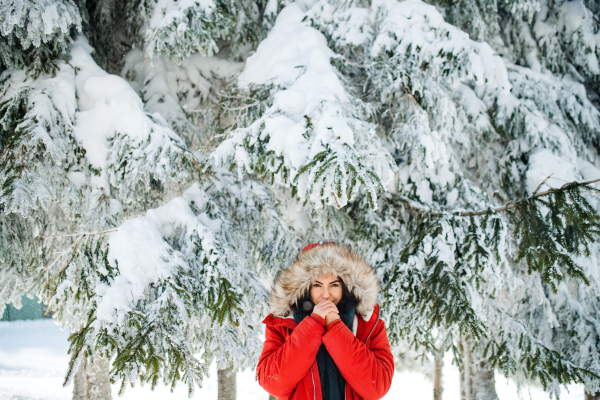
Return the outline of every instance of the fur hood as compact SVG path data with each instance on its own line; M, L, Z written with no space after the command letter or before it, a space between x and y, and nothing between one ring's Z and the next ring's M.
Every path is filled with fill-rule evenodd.
M377 277L372 267L367 263L363 257L352 251L350 247L331 243L325 243L300 252L289 268L282 270L276 278L271 292L270 301L271 311L275 317L285 318L292 314L292 305L296 303L320 276L331 273L335 276L342 279L348 289L358 298L357 311L364 318L370 316L376 304L379 288Z

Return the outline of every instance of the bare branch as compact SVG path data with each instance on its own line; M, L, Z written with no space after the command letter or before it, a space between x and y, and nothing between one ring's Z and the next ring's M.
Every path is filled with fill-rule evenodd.
M543 184L553 175L553 173L549 175L536 187L537 188L533 191L533 195L535 195Z
M99 235L109 233L117 231L119 229L111 229L113 230L100 231L102 232L84 233L64 234L45 236L39 236L39 238L50 238L63 237L82 236L82 237Z

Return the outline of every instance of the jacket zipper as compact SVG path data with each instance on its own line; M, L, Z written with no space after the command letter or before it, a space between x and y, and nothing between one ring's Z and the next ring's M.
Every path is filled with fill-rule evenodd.
M366 344L369 338L377 324L379 320L379 317L378 317L375 324L373 326L370 332L365 341L365 345Z
M310 371L311 371L311 375L313 387L313 394L314 400L316 400L316 387L314 381L313 366L311 366ZM365 345L373 331L379 320L379 317L376 322L370 332L365 341ZM346 396L346 394L344 390L344 399Z
M314 382L313 367L312 365L310 369L311 371L311 375L313 387L313 392L314 400L316 400L316 387Z
M366 344L369 338L373 331L379 320L379 316L376 322L373 327L369 333L369 334L365 340L365 344ZM344 399L346 399L346 391L344 391ZM312 373L312 365L311 367L311 375ZM313 380L313 388L314 386L314 378ZM315 400L316 400L316 396L315 395Z

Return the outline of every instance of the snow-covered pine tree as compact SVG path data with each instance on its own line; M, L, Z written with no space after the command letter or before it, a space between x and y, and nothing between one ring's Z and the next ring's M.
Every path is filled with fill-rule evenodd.
M493 375L486 372L490 365L508 373L540 380L546 388L558 393L558 382L583 381L592 392L598 388L598 313L597 248L589 233L597 234L597 201L590 186L583 186L593 197L586 197L576 185L567 185L541 203L540 198L516 201L545 191L547 184L597 179L600 173L590 162L597 164L597 137L600 132L598 108L588 99L597 97L593 74L589 79L570 72L556 77L551 70L521 61L510 51L514 44L504 31L486 38L504 59L494 58L487 44L470 41L466 34L445 23L437 10L420 2L381 2L334 5L324 3L315 11L309 11L313 24L330 38L330 44L340 55L340 71L349 77L363 77L355 87L373 104L380 104L374 119L379 122L380 134L401 168L393 189L381 201L384 205L376 214L357 202L351 216L357 227L355 238L380 266L392 335L406 338L435 354L439 346L453 348L460 363L468 353L471 365L463 364L463 371L475 371L465 398L493 398ZM562 20L586 24L593 16L580 1L575 8L562 7ZM499 4L491 17L518 20L524 17L518 8ZM598 65L596 43L587 53L588 66ZM594 36L598 29L590 24L582 37ZM453 4L439 5L443 12L451 14ZM564 42L564 53L579 52ZM502 210L507 203L522 211ZM483 210L475 216L469 210ZM501 213L485 212L501 208Z
M105 358L111 361L111 379L120 381L122 391L128 383L186 382L190 392L202 381L213 359L221 369L253 366L259 350L260 317L264 314L267 291L257 277L270 281L275 267L298 249L297 238L281 219L274 196L264 184L251 180L237 181L225 173L211 174L202 154L191 152L190 123L178 125L187 115L179 103L172 114L144 102L128 82L101 69L92 56L108 68L119 64L105 57L114 43L102 39L107 22L120 22L111 4L67 4L76 13L70 28L65 30L55 20L58 4L22 2L13 6L3 2L1 8L13 23L1 39L7 42L1 80L2 195L0 199L1 265L0 313L9 300L18 306L22 293L36 293L48 302L58 321L71 329L71 363L67 379L71 380L81 365ZM207 44L234 32L248 41L257 40L259 31L245 32L259 16L260 4L236 11L239 18L254 11L254 20L225 32L209 22L197 29L211 29ZM32 45L37 52L29 57L30 42L14 42L25 33L44 38ZM201 61L185 70L195 79L212 64ZM82 12L84 32L100 49L96 53L79 32ZM127 4L141 14L152 9L151 5ZM22 61L10 60L8 50L17 53L22 46ZM236 69L235 63L224 61L225 72ZM204 14L218 17L223 11L209 9ZM228 17L241 5L231 1ZM39 13L46 25L36 26ZM209 50L199 45L187 51ZM200 361L193 354L202 354Z
M515 378L537 380L556 395L562 382L584 382L590 391L598 387L598 295L596 248L598 207L594 184L562 184L599 179L597 141L600 128L593 74L589 79L575 68L561 70L522 59L507 27L521 20L544 41L532 18L543 21L540 4L490 4L484 11L479 3L471 3L485 18L504 19L496 31L466 33L443 20L453 9L453 4L437 4L440 10L418 1L324 1L289 4L280 14L273 29L249 59L237 83L249 99L236 107L246 109L213 155L221 163L229 161L240 171L254 173L292 189L289 195L313 209L299 213L315 222L304 231L309 235L343 237L361 247L378 267L384 285L384 306L391 320L391 334L433 354L452 348L463 371L465 398L495 397L493 367ZM362 194L342 196L347 180L325 169L338 168L337 157L319 159L312 148L320 137L314 130L311 100L339 81L344 93L335 96L340 115L373 124L381 144L395 159L399 171L387 194L374 203L367 181ZM593 50L586 51L589 66L597 65L596 28L590 24L590 11L580 1L575 8L561 7L565 15L549 22L558 31L566 20L573 32L580 16L584 22L581 35ZM367 164L384 183L395 166L385 167L383 154L370 151L357 156L353 173ZM328 78L329 65L325 64L318 79L310 69L325 38L331 65L338 67L334 77ZM347 120L359 149L370 146L355 121ZM325 124L334 139L351 142L335 132L345 127L325 118ZM322 229L321 218L332 215L342 225ZM560 43L564 55L580 57L567 40ZM259 94L261 86L275 92L264 112L261 106L270 100ZM366 113L357 113L345 96L352 96ZM341 208L349 204L343 211L316 211L321 207ZM321 177L327 177L337 190L332 190ZM286 142L277 138L283 127ZM303 218L288 217L292 225ZM319 107L318 119L327 107ZM318 100L326 105L327 97Z
M107 0L95 2L33 1L1 2L0 81L1 172L0 223L0 302L18 302L22 292L42 294L56 311L56 319L73 330L70 378L84 357L110 359L113 378L124 384L186 381L191 391L214 359L220 368L252 366L261 347L256 335L266 298L265 285L302 243L328 237L351 243L371 258L383 284L383 302L391 337L435 356L451 348L461 368L465 399L494 398L494 369L518 379L536 379L556 395L560 384L583 381L589 394L599 390L599 336L598 207L595 184L562 184L600 178L598 151L600 129L597 3L589 1L436 1L429 5L417 0L225 1L192 2Z

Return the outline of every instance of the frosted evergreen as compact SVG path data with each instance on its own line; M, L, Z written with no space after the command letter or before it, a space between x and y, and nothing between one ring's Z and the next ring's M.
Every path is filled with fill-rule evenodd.
M169 123L171 127L180 137L184 138L188 146L193 149L206 145L213 133L210 126L202 123L205 112L204 105L209 99L213 100L218 99L226 84L238 73L243 64L213 57L206 57L196 53L182 61L179 65L170 62L163 57L156 57L152 63L147 63L143 52L135 49L128 53L122 74L137 85L141 97L144 101L146 109L150 112L159 112Z
M6 301L18 306L22 293L37 294L50 304L58 322L73 331L70 380L83 359L104 356L111 361L113 378L123 385L185 382L192 393L214 360L220 368L253 368L261 348L261 322L267 312L267 291L275 275L303 245L325 239L351 244L375 266L382 287L380 301L391 341L408 367L411 353L432 358L449 349L464 372L472 360L523 383L535 381L557 396L563 384L582 382L590 393L600 390L600 313L598 183L576 184L600 178L599 7L595 1L484 1L354 0L285 1L139 1L61 2L1 2L0 8L0 314Z
M77 7L71 0L63 1L30 0L20 1L3 0L0 4L0 71L14 65L19 69L32 63L50 65L52 57L59 57L69 52L69 44L73 33L81 30L81 17Z
M326 45L325 38L313 28L302 22L303 15L296 5L290 5L282 12L269 36L258 46L257 53L249 58L245 69L238 79L243 88L253 85L274 85L282 89L270 94L272 104L249 126L237 129L222 143L213 155L218 166L234 162L241 176L244 172L258 173L269 181L293 187L300 201L309 201L317 206L328 205L344 207L362 185L374 208L377 193L390 179L395 168L389 155L380 145L375 135L375 126L365 120L368 116L369 108L345 89L344 83L328 60L334 55ZM289 52L281 51L284 44L294 50ZM255 107L260 104L244 106ZM321 80L328 84L322 85Z
M217 40L229 40L237 46L242 46L246 44L256 44L263 36L262 26L258 23L259 19L270 17L270 13L264 13L267 4L264 0L254 1L224 0L217 1L209 0L197 1L151 0L141 2L131 9L135 16L131 23L141 45L145 50L147 57L153 58L155 54L165 54L170 58L180 63L191 54L197 52L202 55L210 56L219 51ZM268 12L273 13L277 10L276 0L270 0L275 3L275 10L271 4Z
M98 349L109 358L113 358L123 391L129 382L146 381L154 385L161 380L172 386L181 378L192 391L195 384L200 384L215 357L220 366L249 367L255 361L260 344L258 337L259 325L255 322L264 312L267 293L250 271L257 271L254 263L242 267L234 247L223 237L229 232L216 216L228 212L220 209L216 188L210 196L196 184L180 197L139 217L127 221L105 239L90 239L77 255L81 262L75 262L59 274L49 291L51 304L55 305L63 322L71 322L75 327L83 321L82 329L73 340L73 366L88 349ZM253 193L264 198L264 188L249 185L239 189L246 195ZM73 284L82 278L90 284L85 288ZM254 252L261 249L249 243L244 248ZM202 351L200 362L192 355ZM152 362L142 362L149 356Z
M0 184L2 188L0 199L0 244L3 250L0 257L3 267L0 271L0 292L3 300L18 302L23 292L31 290L31 280L39 276L38 272L48 260L54 241L42 242L37 237L49 230L74 228L69 222L78 211L78 203L82 200L76 186L67 177L69 171L78 171L83 176L91 174L82 149L75 141L72 132L76 106L75 91L62 93L61 88L72 86L75 71L66 65L55 76L33 79L27 76L24 71L8 70L1 75L0 126L2 141ZM0 300L0 311L4 310L5 302Z

